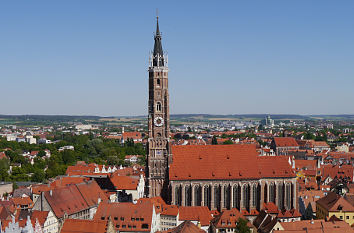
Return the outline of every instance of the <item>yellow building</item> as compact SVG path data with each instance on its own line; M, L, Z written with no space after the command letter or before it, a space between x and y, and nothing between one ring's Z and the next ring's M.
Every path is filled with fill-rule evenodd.
M333 215L337 217L337 218L346 222L351 226L354 222L354 207L345 199L341 196L335 193L329 191L328 195L316 201L316 217L319 219L323 219L332 217Z

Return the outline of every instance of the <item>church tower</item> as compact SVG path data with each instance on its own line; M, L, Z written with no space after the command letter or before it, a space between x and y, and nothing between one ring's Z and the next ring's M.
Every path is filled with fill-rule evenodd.
M148 141L147 174L148 179L147 184L148 197L162 196L167 202L169 197L168 186L168 169L171 158L169 148L169 136L170 132L168 79L168 69L167 64L168 60L162 49L161 36L157 16L157 23L156 32L154 38L155 42L154 49L149 58L149 91L148 114Z

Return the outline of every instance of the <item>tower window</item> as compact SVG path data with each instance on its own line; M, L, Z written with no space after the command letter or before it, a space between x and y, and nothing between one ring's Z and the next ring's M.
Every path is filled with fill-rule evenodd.
M157 85L160 86L160 79L157 79Z
M156 107L156 111L160 112L161 110L161 102L157 102Z

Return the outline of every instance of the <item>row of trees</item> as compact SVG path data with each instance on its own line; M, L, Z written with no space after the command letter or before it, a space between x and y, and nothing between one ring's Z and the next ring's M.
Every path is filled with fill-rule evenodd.
M117 140L106 139L102 138L94 138L93 135L80 135L62 134L54 136L51 140L59 142L54 144L32 145L26 143L8 142L4 139L0 139L0 151L5 150L8 158L0 160L0 180L7 181L27 181L42 182L50 178L65 174L67 166L76 164L77 161L84 161L88 163L94 162L94 163L110 165L127 165L124 160L126 155L142 155L138 162L143 166L145 163L145 147L141 144L135 144L132 140L128 140L123 145ZM38 156L34 161L33 166L22 154L24 152L39 151ZM74 146L75 150L65 150L59 153L58 148L66 145L70 145ZM51 150L51 157L44 159L45 153L45 149ZM11 165L11 173L8 172Z

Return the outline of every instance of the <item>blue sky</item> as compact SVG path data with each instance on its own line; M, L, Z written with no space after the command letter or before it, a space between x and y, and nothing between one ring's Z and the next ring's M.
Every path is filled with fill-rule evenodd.
M169 78L171 114L188 113L234 114L256 113L323 114L354 114L354 1L311 1L307 0L289 1L94 1L85 0L35 1L0 1L0 83L1 93L0 114L57 114L110 116L147 114L148 76L147 71L149 51L153 48L153 33L155 29L155 12L158 7L164 48L169 54Z

